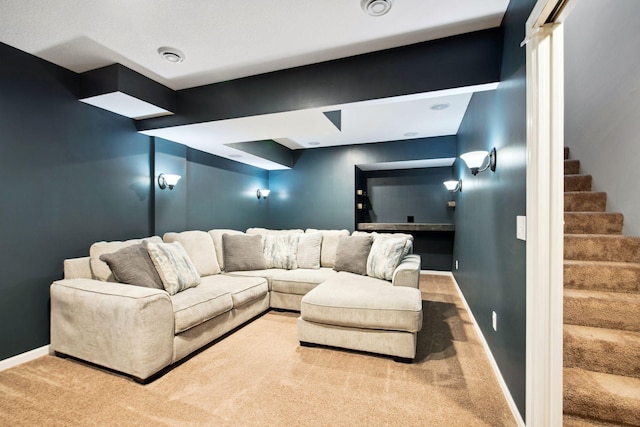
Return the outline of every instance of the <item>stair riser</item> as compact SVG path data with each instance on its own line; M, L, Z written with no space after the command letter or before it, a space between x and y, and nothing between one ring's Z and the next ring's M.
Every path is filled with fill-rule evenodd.
M578 160L564 160L564 173L565 175L570 174L579 174L580 166L580 161Z
M640 344L637 336L626 336L624 332L618 332L616 339L604 338L597 335L592 336L583 333L577 334L570 328L566 326L564 336L564 366L570 368L579 368L597 372L640 378ZM597 331L598 327L593 329Z
M604 212L606 209L606 193L586 192L568 192L564 194L564 212Z
M565 175L564 180L564 192L575 192L592 191L592 179L591 175Z
M633 377L617 377L596 373L592 373L573 368L565 368L563 377L564 381L563 387L564 391L563 407L565 414L588 418L596 417L600 420L634 426L640 426L640 396L629 391L640 387L640 381Z
M576 289L633 293L638 292L640 280L640 269L633 265L626 267L611 267L605 268L596 265L582 264L579 265L575 264L565 263L564 268L564 286L567 288Z
M565 234L621 234L623 226L623 215L615 213L584 213L568 212L564 214L564 230Z
M640 262L640 239L620 236L574 235L565 235L564 242L564 260L602 261L627 262L635 263Z
M640 332L640 316L638 316L638 305L636 304L619 301L608 301L604 299L592 298L576 298L564 295L564 323L568 324Z

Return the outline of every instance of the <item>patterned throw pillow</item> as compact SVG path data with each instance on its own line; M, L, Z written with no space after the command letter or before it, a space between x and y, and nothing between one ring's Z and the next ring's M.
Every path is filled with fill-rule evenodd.
M188 288L197 286L200 282L200 277L195 267L189 258L184 248L179 242L167 243L152 243L145 240L145 244L150 257L157 270L165 289L170 295L174 295Z
M372 236L341 236L337 247L334 270L351 272L356 274L367 275L367 262L372 243Z
M297 251L297 260L298 268L319 269L320 265L321 250L323 237L321 232L316 232L314 233L306 233L299 235Z
M264 256L267 264L267 268L295 269L298 267L297 262L297 251L299 236L298 234L270 234L265 236L264 237Z
M263 252L263 239L261 235L251 235L241 234L237 235L223 234L222 237L224 263L226 272L255 270L261 270L268 269Z
M120 249L114 253L102 254L99 258L100 260L107 263L115 279L120 283L152 288L159 289L164 289L163 284L144 244L140 243Z
M400 262L411 250L412 246L412 241L405 237L395 237L378 235L373 242L367 261L367 275L373 277L386 280L392 280L393 273Z

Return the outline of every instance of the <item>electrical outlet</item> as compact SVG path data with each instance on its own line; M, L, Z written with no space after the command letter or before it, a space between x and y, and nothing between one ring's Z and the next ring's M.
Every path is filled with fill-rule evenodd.
M526 241L526 216L517 216L517 224L516 237L521 240Z
M458 270L458 260L455 260L455 269Z
M495 332L496 330L497 332L497 315L495 311L492 311L492 326Z

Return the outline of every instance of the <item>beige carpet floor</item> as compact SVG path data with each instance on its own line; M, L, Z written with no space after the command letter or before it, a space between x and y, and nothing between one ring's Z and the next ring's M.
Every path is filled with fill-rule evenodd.
M271 311L185 361L150 384L140 385L126 378L74 360L47 356L0 372L0 426L259 426L512 426L516 425L485 354L451 279L447 276L423 275L421 281L425 317L423 329L419 336L417 361L412 364L397 363L387 357L328 348L299 347L296 333L296 313Z

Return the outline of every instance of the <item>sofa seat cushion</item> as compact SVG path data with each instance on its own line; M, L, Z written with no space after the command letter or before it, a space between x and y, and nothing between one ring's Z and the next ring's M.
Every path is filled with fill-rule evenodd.
M378 279L344 272L340 272L334 278L330 279L319 285L304 296L301 305L301 318L306 321L329 325L367 329L402 331L414 333L421 329L423 320L421 294L418 289L403 287L395 287L388 282Z
M217 316L229 311L233 308L233 303L232 296L227 286L219 280L211 280L213 279L225 277L220 275L204 277L201 282L197 287L189 288L170 297L172 301L174 314L174 326L175 334L185 331Z
M220 275L202 278L203 283L208 281L215 282L216 286L223 287L228 290L232 299L233 309L255 300L264 297L268 292L268 285L266 279L260 277Z
M241 271L229 272L225 273L226 276L243 277L259 277L263 278L267 280L269 290L272 290L271 280L274 279L272 278L289 270L273 268L271 269L253 270Z
M285 271L280 274L274 275L271 279L271 290L277 292L288 294L304 295L321 283L331 278L335 277L338 273L334 270L330 268L322 268L318 269L301 269Z

